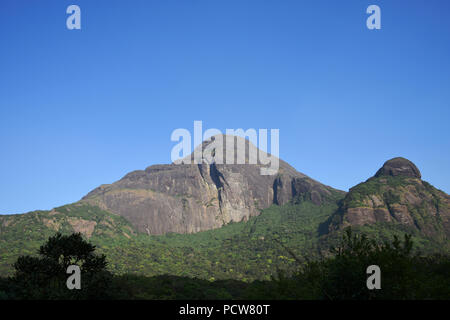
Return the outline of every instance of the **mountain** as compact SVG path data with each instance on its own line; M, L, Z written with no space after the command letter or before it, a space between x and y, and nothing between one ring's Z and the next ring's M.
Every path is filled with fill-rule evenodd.
M231 222L245 221L259 214L261 209L267 208L273 204L283 205L293 199L311 200L314 204L320 204L329 199L345 193L322 184L297 171L287 163L279 159L279 170L277 175L261 175L262 162L260 156L254 164L250 163L249 156L252 152L259 155L259 150L247 140L239 137L234 137L232 145L227 147L228 140L226 136L218 135L202 144L202 150L207 150L214 141L223 141L223 163L226 163L229 150L233 150L234 164L203 163L195 164L193 160L196 151L186 158L187 164L154 165L145 169L131 172L115 183L100 186L86 195L81 201L125 217L140 232L155 235L171 232L180 233L192 233L221 227ZM237 164L237 156L241 151L245 151L245 164Z
M443 240L450 237L450 196L444 192L437 189L421 179L421 174L418 168L410 161L404 158L399 157L386 161L374 176L350 189L348 193L342 201L338 210L331 219L330 230L341 229L347 226L357 226L383 224L395 225L419 232L425 236Z
M145 170L132 172L111 185L104 185L90 192L80 201L47 211L37 211L16 215L0 215L0 276L11 274L14 261L22 254L35 254L39 246L58 231L64 234L79 232L107 256L110 270L117 274L129 273L150 276L167 274L208 279L268 280L280 270L290 272L298 269L297 258L312 260L328 255L329 247L336 244L345 226L352 226L356 232L365 232L380 240L391 240L393 235L401 236L406 232L412 234L417 248L426 252L450 252L449 240L449 196L421 179L420 172L412 162L400 157L387 161L373 177L351 189L346 193L324 185L300 173L279 159L280 170L276 176L260 175L261 163L251 164L247 157L246 164L190 163L151 166ZM241 141L248 152L256 147L246 141ZM212 146L210 141L204 143L203 147Z

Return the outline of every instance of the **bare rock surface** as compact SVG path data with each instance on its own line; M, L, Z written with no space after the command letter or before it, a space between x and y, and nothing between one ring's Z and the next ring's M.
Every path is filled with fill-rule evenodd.
M415 178L421 179L421 174L419 170L415 165L415 164L410 161L406 159L401 157L397 157L387 161L377 172L374 176L379 177L384 175L397 176L403 176Z
M279 159L279 171L273 175L261 175L261 169L269 166L260 159L259 155L271 156L259 150L247 140L234 136L234 144L227 147L226 136L216 136L210 141L203 142L202 150L209 150L210 158L194 164L195 151L181 164L154 165L145 169L131 172L115 183L98 187L85 196L82 200L124 217L131 222L138 231L150 234L164 234L169 232L182 233L190 233L217 228L229 223L242 221L259 214L261 210L273 204L283 204L294 198L309 200L319 205L337 193L345 193L322 184L297 171L287 163ZM237 165L237 154L245 148L245 159ZM249 156L251 150L258 155L256 162ZM233 164L226 164L228 159L233 159ZM223 156L222 161L216 161L219 155ZM224 145L216 144L221 138Z

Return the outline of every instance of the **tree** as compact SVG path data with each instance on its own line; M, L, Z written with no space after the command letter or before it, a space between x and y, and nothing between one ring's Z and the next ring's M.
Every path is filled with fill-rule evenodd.
M69 235L64 235L58 233L49 238L45 244L40 247L38 257L26 256L19 257L14 265L15 273L12 279L13 289L16 297L24 299L102 299L110 297L110 287L112 279L112 275L106 270L107 264L105 255L95 255L95 246L85 241L79 232ZM81 290L69 290L66 285L66 280L71 275L66 273L67 269L71 265L76 265L80 267L81 273Z
M326 293L325 298L334 300L363 299L417 299L417 287L420 287L418 269L420 262L417 256L412 253L413 242L410 235L405 234L402 242L396 235L392 242L387 241L380 243L370 239L364 234L353 233L351 228L346 228L341 244L336 248L331 248L335 258L329 259L325 262L326 277L323 286L323 292ZM381 272L381 290L368 290L366 285L367 273L367 267L372 265L380 266Z

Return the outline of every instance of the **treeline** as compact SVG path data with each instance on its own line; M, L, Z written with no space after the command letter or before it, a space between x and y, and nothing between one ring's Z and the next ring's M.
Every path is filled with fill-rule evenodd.
M107 270L106 256L95 254L95 247L84 240L80 234L65 236L58 234L50 238L39 250L39 256L21 256L14 265L14 275L8 278L0 279L0 299L295 299L322 300L419 299L450 299L450 257L443 255L432 255L424 256L414 251L411 237L406 234L402 240L396 237L391 241L379 243L362 234L357 234L347 229L339 245L330 249L330 256L319 260L308 261L296 256L294 252L287 252L297 263L298 271L293 274L285 275L281 271L269 281L254 281L250 283L236 280L225 280L211 281L186 277L180 277L167 275L151 277L128 275L116 276ZM74 264L80 266L81 276L81 289L68 290L66 283L69 276L66 271L68 266ZM368 279L371 275L367 273L367 266L375 265L379 267L380 289L369 290L367 286Z

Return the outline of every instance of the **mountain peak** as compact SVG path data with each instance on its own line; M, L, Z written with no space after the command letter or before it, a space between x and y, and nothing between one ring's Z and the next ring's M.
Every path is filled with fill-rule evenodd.
M260 214L261 210L269 207L273 204L281 205L293 201L310 201L318 206L342 196L342 192L320 183L299 172L285 162L279 159L279 169L277 175L261 175L261 168L265 164L250 157L250 149L258 157L262 156L256 146L248 140L241 137L228 135L216 135L213 139L206 141L196 148L202 158L206 153L211 156L196 163L191 161L196 155L195 151L185 159L187 163L158 165L154 165L145 169L131 172L112 184L97 188L84 197L83 201L124 217L140 232L151 234L180 233L191 233L218 228L231 222L239 222ZM230 164L213 161L222 156L226 161L227 152L234 149L234 161ZM242 163L236 161L239 153L244 155ZM233 142L226 138L232 138ZM219 139L223 140L221 145Z
M414 163L407 159L402 157L396 157L385 162L383 166L379 169L375 175L377 177L385 175L396 176L403 176L421 179L421 174L419 170Z

